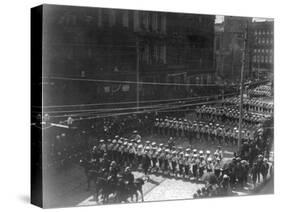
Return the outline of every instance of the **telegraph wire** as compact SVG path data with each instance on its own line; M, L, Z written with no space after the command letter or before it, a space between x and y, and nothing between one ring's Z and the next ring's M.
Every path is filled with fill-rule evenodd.
M93 79L78 78L64 77L45 76L42 76L43 79L63 80L66 81L78 81L93 82L112 83L131 84L150 85L170 86L196 86L201 87L212 86L216 86L216 87L220 86L224 86L226 85L210 84L201 84L175 83L169 83L151 82L145 82L129 81L111 80Z

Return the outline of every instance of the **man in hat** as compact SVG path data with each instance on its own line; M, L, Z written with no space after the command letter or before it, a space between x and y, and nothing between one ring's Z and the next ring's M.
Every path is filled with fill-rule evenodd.
M191 163L193 177L197 180L198 178L198 167L199 163L198 160L198 156L197 154L193 154L192 160Z
M218 146L214 154L216 154L221 161L223 158L223 151L221 146Z
M199 144L200 140L200 124L196 124L195 129L195 131L196 135L195 133L196 137L196 142L198 142Z
M150 147L148 146L146 146L144 151L142 155L142 167L146 178L149 178L148 173L148 171L151 165L151 160L149 156Z
M199 126L199 142L202 143L204 142L204 133L205 131L203 123L200 123Z
M108 158L111 160L113 160L113 147L114 145L113 141L117 141L113 139L114 140L108 140L107 148Z
M263 164L264 158L265 157L261 154L259 154L257 160L258 173L257 178L259 184L260 182L260 177Z
M168 174L166 173L170 171L170 163L169 165L170 161L170 151L167 147L167 149L165 149L164 164L164 174Z
M133 166L135 166L136 160L136 150L133 144L133 143L130 142L128 145L128 163L132 165Z
M102 170L103 168L106 172L110 169L109 168L111 162L108 157L107 153L104 153L103 157L100 159L100 166Z
M157 165L159 154L161 152L159 152L155 142L154 141L152 144L152 149L153 151L151 156L152 160L151 158L152 162L152 167L153 171L158 171L159 167L157 167ZM155 143L155 146L154 144Z
M258 164L255 162L253 165L253 166L251 170L252 180L254 188L256 187L257 178L258 172Z
M180 120L179 118L179 122L178 131L179 137L182 137L180 138L184 137L184 123L181 118Z
M185 153L184 158L184 178L187 179L185 178L189 177L190 167L190 157L189 153Z
M117 182L117 176L120 170L115 161L111 161L109 168L108 175L108 180L111 180L113 182Z
M208 143L208 133L209 127L206 123L205 126L202 127L203 138L203 142L206 143Z
M164 172L165 165L164 167L165 163L164 165L165 159L165 155L166 155L164 147L162 145L162 148L161 146L159 150L158 148L159 154L159 158L158 156L159 164L159 168L162 172L163 174Z
M206 162L207 160L207 159L211 157L211 151L210 150L206 150L205 157L204 158Z
M138 169L139 167L142 163L142 161L144 149L142 144L139 144L138 148L137 149L137 154L136 152L137 156L137 161Z
M208 158L207 159L207 163L206 168L207 172L213 172L214 170L213 161L211 157L210 157Z
M117 151L117 163L121 165L121 166L125 165L122 163L124 163L123 159L124 147L125 149L124 143L126 142L122 142L120 139L118 142L119 145Z
M164 135L164 133L165 121L162 119L160 119L159 129L160 135Z
M100 139L99 142L98 147L97 147L101 154L105 153L106 151L106 145L103 139Z
M228 175L224 174L223 177L223 178L220 184L220 187L222 191L222 195L225 196L227 196L231 194L230 179Z
M197 177L201 178L203 176L206 165L206 163L204 159L204 155L202 153L199 157L199 161L200 159L199 163L199 167L198 172L199 176Z
M129 150L130 148L127 141L125 141L123 145L124 145L124 147L122 159L125 166L128 166L129 162Z
M135 131L134 129L133 134L131 139L137 140L141 140L141 137L136 129Z
M268 173L269 169L269 165L268 160L269 159L265 158L263 159L263 163L261 167L261 172L263 179L264 182L267 178Z
M168 141L168 146L171 150L175 145L175 142L173 138L174 137L170 137Z
M127 188L130 189L133 187L134 180L134 176L131 171L130 167L126 167L125 170L123 177L123 179L125 183L126 186L127 184Z
M157 129L159 129L159 125L160 123L158 118L156 118L154 122L152 130L152 134L159 134L159 130Z
M170 123L168 119L166 119L165 122L164 130L164 134L167 136L169 136L169 129Z
M117 162L118 160L118 151L119 145L118 140L114 139L113 140L112 142L113 144L112 150L113 160Z
M221 177L220 176L221 170L221 162L220 158L216 158L216 160L214 166L214 173L217 178Z
M171 162L172 166L172 172L175 177L177 174L177 164L178 160L177 151L173 151L172 154Z

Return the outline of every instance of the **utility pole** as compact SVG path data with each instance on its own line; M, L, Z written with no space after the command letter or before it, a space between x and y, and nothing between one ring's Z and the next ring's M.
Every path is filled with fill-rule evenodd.
M239 121L239 129L238 146L238 151L239 151L241 144L241 133L242 129L243 113L243 100L244 78L244 76L245 60L246 54L247 38L248 24L247 22L244 34L243 50L242 55L241 75L240 82L240 105L239 114L240 112Z
M137 36L136 38L136 103L137 111L139 111L139 89L140 91L139 86L139 68L140 58L139 51L140 53L139 46L139 40Z

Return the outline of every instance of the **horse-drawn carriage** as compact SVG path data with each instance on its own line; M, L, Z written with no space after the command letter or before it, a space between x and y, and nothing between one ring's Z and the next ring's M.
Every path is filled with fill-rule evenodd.
M129 202L129 198L132 203L135 200L137 203L139 199L139 193L141 196L141 201L144 201L143 194L142 186L143 186L145 182L143 178L136 178L131 181L126 178L126 174L127 170L124 172L120 169L116 167L116 175L107 168L99 166L99 161L94 161L80 160L80 164L84 169L87 180L87 190L91 190L93 193L93 197L96 202L108 203L116 203ZM93 188L91 188L91 183L93 183Z

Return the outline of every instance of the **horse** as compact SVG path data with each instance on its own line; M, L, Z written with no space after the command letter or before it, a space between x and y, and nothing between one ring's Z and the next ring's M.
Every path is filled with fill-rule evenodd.
M96 191L95 195L94 195L97 202L99 202L99 195L101 194L102 201L103 203L107 203L109 199L110 194L114 194L114 198L113 201L117 203L128 202L128 198L130 198L132 203L135 195L136 199L137 203L139 198L139 193L141 194L141 198L142 202L144 201L143 192L142 186L143 186L145 182L142 178L138 178L134 180L133 184L128 184L128 182L124 180L122 176L120 176L115 179L111 178L98 177L97 179L96 186Z
M99 194L101 194L102 199L103 203L107 203L109 199L109 195L112 194L116 195L115 196L115 202L117 199L117 191L119 190L121 190L117 188L121 186L120 185L118 182L118 180L116 181L112 178L106 178L102 176L98 176L100 177L97 177L95 193L94 196L97 202L99 202Z
M136 178L132 184L128 184L128 182L123 180L121 177L119 181L119 185L117 188L117 199L120 203L123 202L128 202L128 198L132 199L131 200L132 203L134 199L134 195L136 198L136 202L138 202L139 193L141 194L141 198L142 202L144 201L142 185L143 186L145 182L142 178Z
M138 191L141 195L141 199L143 203L144 201L144 199L142 186L144 185L145 181L141 178L137 178L136 180L135 178L134 184L131 194L131 198L133 201L133 197L135 194L136 198L136 202L138 202L138 195L139 197Z
M91 181L92 181L96 182L97 178L99 175L98 166L97 162L92 162L85 160L81 159L79 162L80 164L84 169L85 174L87 179L87 189L85 190L89 191L91 186Z

